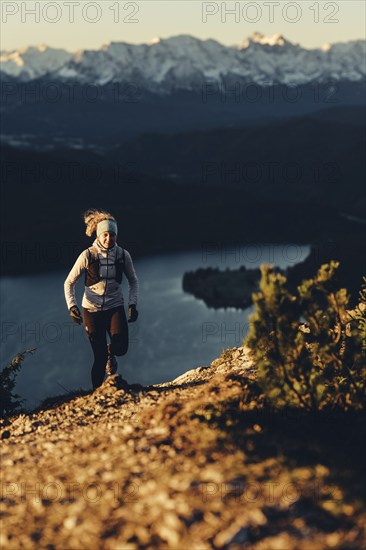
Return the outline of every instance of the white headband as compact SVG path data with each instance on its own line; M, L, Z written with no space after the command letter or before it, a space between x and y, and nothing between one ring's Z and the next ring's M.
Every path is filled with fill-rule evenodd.
M117 223L113 220L109 219L105 219L98 223L96 233L97 233L97 237L104 232L108 231L109 232L113 232L117 235Z

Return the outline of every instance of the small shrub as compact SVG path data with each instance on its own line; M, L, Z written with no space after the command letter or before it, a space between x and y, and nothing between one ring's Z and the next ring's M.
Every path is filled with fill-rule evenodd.
M35 348L24 351L16 355L12 360L0 373L0 417L4 418L19 411L20 408L25 399L21 399L19 395L12 393L15 386L15 379L21 367L22 362L27 354L34 353Z
M309 410L332 409L339 406L343 410L363 408L365 403L366 375L365 346L365 309L362 305L365 299L364 289L360 294L361 301L355 310L351 311L347 310L349 296L345 288L337 289L336 272L340 262L332 261L321 266L315 277L304 281L297 288L297 293L293 296L286 287L286 277L274 270L273 266L266 264L261 265L261 278L259 292L252 294L255 310L250 317L250 331L244 343L250 347L258 367L258 381L270 403L277 407L288 406L304 408Z
M358 328L362 344L362 348L365 353L366 351L366 277L363 277L363 284L361 289L359 292L359 302L357 306L353 310L349 312L350 318L358 323Z

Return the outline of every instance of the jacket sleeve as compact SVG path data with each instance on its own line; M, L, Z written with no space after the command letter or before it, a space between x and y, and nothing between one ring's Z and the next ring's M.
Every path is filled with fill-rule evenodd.
M134 304L137 306L139 291L139 284L134 267L131 256L125 248L125 261L124 272L127 278L129 287L129 296L128 305Z
M64 289L65 297L68 309L77 304L75 294L75 286L82 273L87 269L88 263L88 253L85 249L79 256L76 261L73 267L69 273L64 283Z

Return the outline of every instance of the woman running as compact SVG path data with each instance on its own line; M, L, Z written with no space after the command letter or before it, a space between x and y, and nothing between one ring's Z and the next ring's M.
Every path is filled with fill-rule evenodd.
M86 235L91 236L96 231L96 237L92 245L80 254L64 283L65 298L72 319L79 325L83 322L94 354L94 361L91 372L93 391L103 383L105 374L110 375L115 374L117 367L116 355L121 356L127 353L129 340L128 333L128 326L124 306L124 299L121 285L123 272L127 276L129 288L128 313L129 317L128 322L136 322L138 315L137 307L139 285L131 257L128 251L117 244L117 223L115 219L109 212L95 209L89 209L83 215L86 226ZM85 273L85 289L82 301L82 316L75 298L75 285L84 271ZM107 346L107 332L110 338L110 342Z

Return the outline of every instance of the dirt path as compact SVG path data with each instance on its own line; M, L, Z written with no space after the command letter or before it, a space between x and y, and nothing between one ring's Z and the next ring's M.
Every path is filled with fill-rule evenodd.
M9 426L2 425L2 452L1 547L9 549L126 549L149 548L200 549L222 548L295 549L344 548L347 540L348 548L356 548L365 538L362 525L365 521L364 507L359 498L343 499L341 483L334 485L329 503L331 471L329 466L317 460L306 466L291 462L276 447L266 423L258 421L258 404L244 399L246 382L255 379L255 368L249 357L248 349L234 348L226 351L209 366L189 371L172 382L145 387L128 386L118 374L107 379L97 391L31 414L12 418ZM334 506L334 496L339 498Z

